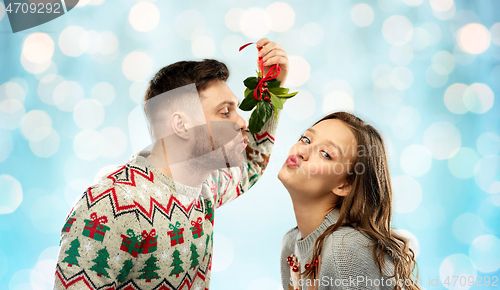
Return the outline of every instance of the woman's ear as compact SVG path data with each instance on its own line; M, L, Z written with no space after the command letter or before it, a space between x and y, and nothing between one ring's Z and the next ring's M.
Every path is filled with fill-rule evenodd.
M335 195L340 196L346 196L351 191L352 187L351 183L346 181L346 182L335 188L332 191Z
M171 125L174 132L177 136L185 140L188 140L189 138L188 130L187 130L185 121L187 117L184 113L180 112L174 112L171 117Z

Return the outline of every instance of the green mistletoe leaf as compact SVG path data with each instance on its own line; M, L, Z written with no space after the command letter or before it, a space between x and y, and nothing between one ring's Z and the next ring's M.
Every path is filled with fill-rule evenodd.
M257 106L257 107L252 113L249 120L249 129L252 134L259 132L263 128L264 124L259 116L260 106Z
M252 90L256 88L258 81L257 77L248 77L248 78L244 80L244 85L248 88Z
M253 91L252 89L250 95L249 95L246 97L245 98L240 105L239 108L244 111L250 111L257 105L258 101L258 100L255 99L253 95Z
M259 116L263 122L264 124L269 120L272 115L273 110L272 105L267 101L263 101L265 102L261 102L259 110Z
M271 92L269 90L269 93L271 97L271 101L272 105L279 109L283 109L283 104L281 100L275 95Z
M279 95L283 95L288 93L289 91L289 89L287 88L275 87L277 88L272 88L268 90L270 91L274 94L278 96Z
M296 95L299 92L293 92L295 93L285 94L277 95L277 97L281 98L286 99L290 98Z
M270 80L265 83L269 84L267 86L268 89L273 88L279 88L281 83L281 81L276 78L271 80Z

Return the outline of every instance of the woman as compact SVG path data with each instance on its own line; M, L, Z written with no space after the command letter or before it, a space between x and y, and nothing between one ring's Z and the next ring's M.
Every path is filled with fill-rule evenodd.
M391 229L392 192L386 154L382 138L377 130L350 113L338 112L324 117L305 132L291 149L289 156L277 176L291 195L298 227L286 232L281 247L281 269L283 289L420 289L413 271L416 265L414 252L409 247L409 242Z

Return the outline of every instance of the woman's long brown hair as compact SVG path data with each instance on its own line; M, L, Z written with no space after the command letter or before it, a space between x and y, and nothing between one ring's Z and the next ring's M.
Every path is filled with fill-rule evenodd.
M347 112L338 112L327 115L315 124L325 120L336 119L343 121L350 129L357 140L358 148L356 159L353 169L349 172L348 177L351 184L351 191L344 197L340 197L332 209L339 209L340 214L337 222L326 229L317 239L314 246L312 261L318 258L322 251L325 238L334 232L341 226L348 226L365 233L374 241L373 250L373 258L382 276L385 265L384 255L387 253L394 263L394 276L397 289L404 289L413 290L422 289L417 285L418 269L415 259L415 253L409 246L409 241L396 233L391 228L392 196L392 190L385 148L382 137L377 130L357 117ZM312 262L310 266L303 274L309 278L317 269ZM417 266L417 275L413 273Z

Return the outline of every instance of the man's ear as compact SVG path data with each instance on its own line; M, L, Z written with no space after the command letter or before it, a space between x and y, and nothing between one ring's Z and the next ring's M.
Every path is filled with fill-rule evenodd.
M333 193L338 196L346 196L351 191L352 187L351 183L350 183L347 181L345 182L339 186L333 189L332 190Z
M176 135L185 140L189 140L189 136L188 131L186 127L186 122L187 117L184 113L180 112L174 112L171 117L171 125L173 130Z

